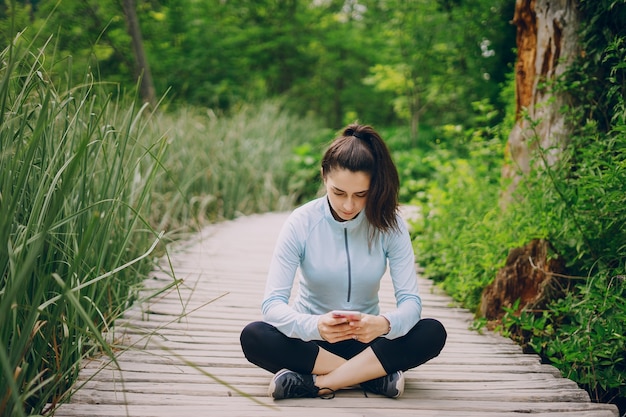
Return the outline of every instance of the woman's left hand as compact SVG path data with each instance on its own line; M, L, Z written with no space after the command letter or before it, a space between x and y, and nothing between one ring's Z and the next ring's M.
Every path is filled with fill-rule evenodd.
M389 329L389 323L385 317L378 315L378 316L366 314L363 314L360 321L356 323L353 333L354 334L353 338L363 343L369 343L375 339L387 333Z

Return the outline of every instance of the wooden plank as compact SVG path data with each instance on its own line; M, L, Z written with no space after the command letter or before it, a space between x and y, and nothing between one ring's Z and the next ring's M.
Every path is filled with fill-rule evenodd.
M460 374L451 372L419 372L419 379L407 377L407 384L418 386L423 379L433 383L463 383L462 389L481 389L485 387L479 383L491 384L496 383L506 385L514 384L521 387L528 386L532 387L545 386L550 384L572 388L572 384L563 378L552 380L541 374L535 373L517 374L501 373L489 373L485 374L469 373ZM186 367L183 372L175 373L171 371L172 366L156 365L150 373L144 370L130 370L128 366L124 366L122 371L110 369L104 370L99 370L84 368L79 380L109 381L142 382L157 380L168 381L168 383L205 383L207 379L206 375L202 374L198 368ZM219 373L222 378L230 383L237 383L241 381L267 383L267 374L256 375L248 369L239 369L241 374L228 373L226 368L220 369L203 367L202 371L208 373ZM468 382L476 382L476 384L465 384Z
M87 404L66 406L65 410L72 416L109 417L123 417L132 416L155 417L169 416L184 417L213 416L240 416L273 417L278 415L297 416L307 416L330 415L337 417L376 416L415 416L426 417L435 416L458 417L517 417L521 415L530 414L534 417L614 417L613 411L595 408L591 409L580 407L567 411L560 408L560 403L555 406L550 403L543 403L539 405L519 403L519 408L515 410L507 410L501 403L475 402L464 409L456 409L445 405L441 406L437 403L427 402L418 410L407 408L375 408L360 406L349 407L345 405L331 407L319 401L306 407L296 404L279 406L274 408L248 403L240 403L229 400L226 404L209 402L205 404L193 405L98 405Z
M97 382L95 387L88 390L80 390L74 395L74 400L87 403L152 405L159 404L167 405L178 404L204 404L217 398L222 397L229 398L236 397L247 398L240 395L233 390L220 384L190 385L182 384L180 388L185 390L186 394L172 394L172 385L170 384L167 390L156 386L155 390L145 391L147 383L143 385L135 384L117 384L114 390L98 389ZM562 389L554 389L546 394L546 390L528 390L517 391L503 390L491 392L480 399L483 401L508 403L510 407L514 407L517 402L561 402L560 407L565 410L570 409L569 405L585 401L588 397L577 395L572 390ZM411 406L419 410L425 400L442 403L449 402L467 403L475 401L479 391L449 391L432 389L434 390L417 391L417 395L403 395L402 406ZM370 407L379 407L390 408L390 404L379 404L389 399L371 395L365 396L361 390L343 390L336 393L335 402L343 404L351 399L370 403ZM242 386L243 392L253 397L263 397L267 395L267 386ZM283 405L283 401L278 401L279 405ZM307 406L302 401L301 406Z
M174 277L184 280L182 285L152 299L137 304L118 321L108 338L117 344L118 352L115 363L104 357L85 361L71 401L55 410L56 417L92 416L97 417L135 416L146 417L217 415L262 417L279 415L300 416L416 416L485 417L531 414L536 416L585 417L619 417L615 406L591 403L588 395L571 381L561 377L557 369L541 363L538 356L524 354L514 342L489 332L482 334L469 329L473 315L458 306L433 283L420 278L419 284L424 304L424 316L438 318L446 327L449 337L442 354L425 365L406 372L405 394L396 400L366 394L360 389L341 390L333 401L311 399L272 401L266 396L271 374L246 362L238 342L240 330L251 321L260 319L260 305L274 241L286 217L285 212L245 217L212 226L171 248L170 257L173 272L164 261L146 281L144 296L171 283ZM386 276L381 285L381 309L391 309L395 303L390 280Z
M486 366L481 364L464 366L459 370L457 366L444 365L440 366L429 363L420 367L417 371L421 378L426 378L433 381L440 380L497 380L518 379L527 380L549 378L550 376L560 378L558 371L554 373L554 367L546 365L537 365L531 366L521 365L501 364ZM109 361L91 361L85 365L81 373L84 377L95 374L99 371L106 372L117 372L121 369L124 374L134 372L142 372L148 374L165 374L196 373L198 369L208 372L217 372L224 377L233 375L237 376L258 374L267 379L268 372L247 363L237 367L222 365L209 367L205 366L182 364L171 367L172 359L163 361L166 363L158 363L130 361L120 358L115 364ZM147 368L146 363L151 364Z

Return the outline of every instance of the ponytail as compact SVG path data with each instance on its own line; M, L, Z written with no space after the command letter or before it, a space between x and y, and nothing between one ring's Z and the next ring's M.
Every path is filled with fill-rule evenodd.
M399 178L397 170L387 146L380 136L370 125L350 124L343 130L342 134L333 141L322 159L322 172L323 178L334 169L347 169L353 172L367 172L370 176L370 186L365 208L366 217L372 226L379 231L387 231L398 228L397 216L399 187Z

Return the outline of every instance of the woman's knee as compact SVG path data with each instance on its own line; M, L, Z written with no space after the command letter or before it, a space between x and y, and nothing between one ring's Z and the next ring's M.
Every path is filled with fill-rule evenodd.
M445 345L447 337L447 332L445 328L441 322L435 319L431 318L426 318L419 321L422 328L422 334L426 341L428 340L433 349L437 351L437 354L442 350Z
M268 330L268 323L258 321L247 324L241 332L240 337L240 343L243 351L246 357L248 352L254 348L258 348L259 344L265 339L263 336Z

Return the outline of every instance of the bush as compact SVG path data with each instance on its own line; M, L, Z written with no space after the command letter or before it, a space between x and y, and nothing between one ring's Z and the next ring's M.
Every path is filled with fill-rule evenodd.
M247 105L230 114L219 117L207 109L188 107L162 114L150 128L151 135L164 135L169 145L168 150L161 159L163 171L159 173L152 195L151 223L159 230L166 230L172 239L207 223L253 213L290 209L314 182L308 180L312 170L319 172L319 166L302 152L311 144L318 143L326 131L318 127L314 119L298 117L290 112L279 100Z
M432 169L425 192L417 194L413 202L420 205L423 216L414 224L414 243L417 260L423 268L426 276L440 283L451 296L472 310L477 308L483 288L492 281L498 267L503 264L509 247L517 242L515 235L511 235L503 224L498 201L504 140L497 129L489 128L490 118L481 119L483 128L465 131L457 127L445 126L440 130L444 143L463 143L463 147L454 149L434 148L424 159ZM489 107L484 103L475 103L479 114L489 114ZM448 136L457 136L453 140Z
M622 410L626 399L624 358L626 305L623 301L626 270L626 122L622 116L612 118L612 127L605 133L592 121L582 123L558 163L546 169L535 169L518 184L516 197L504 211L499 208L498 199L502 186L498 184L499 170L491 167L495 159L487 152L468 158L456 158L439 166L437 175L442 179L431 183L423 209L425 216L420 222L414 239L418 260L424 265L426 274L438 281L456 299L472 310L477 310L482 290L492 281L510 249L522 246L533 239L547 239L567 265L567 274L562 279L567 290L562 298L551 301L543 311L526 311L518 316L514 314L515 308L509 309L501 328L504 332L552 363L565 375L586 388L594 400L621 404ZM537 149L536 158L542 162L532 166L546 166L542 149ZM617 109L624 108L623 103L618 100Z
M529 176L522 185L523 196L517 211L526 215L518 215L512 225L524 230L542 229L558 253L566 260L570 277L565 279L575 283L562 299L553 300L544 312L526 312L519 319L504 321L505 328L519 339L522 344L529 346L560 369L563 374L584 386L595 400L622 402L626 399L625 385L626 371L623 354L626 341L624 330L626 307L623 301L626 266L626 143L626 137L621 133L623 126L616 126L616 131L604 134L597 131L594 123L583 127L580 133L572 138L572 142L559 164ZM536 319L542 315L546 321L539 326Z

